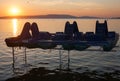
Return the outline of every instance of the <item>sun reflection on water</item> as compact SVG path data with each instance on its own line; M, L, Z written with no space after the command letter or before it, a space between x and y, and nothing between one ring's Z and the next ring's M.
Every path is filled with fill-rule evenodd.
M17 21L19 21L17 19L13 19L12 21L13 25L13 35L16 36L17 34L18 28L17 30L18 25Z

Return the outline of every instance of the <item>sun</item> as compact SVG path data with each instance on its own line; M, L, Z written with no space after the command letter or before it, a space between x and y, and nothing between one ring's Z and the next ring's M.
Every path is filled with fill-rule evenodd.
M12 16L16 16L20 15L20 9L16 7L14 7L10 9L10 15Z

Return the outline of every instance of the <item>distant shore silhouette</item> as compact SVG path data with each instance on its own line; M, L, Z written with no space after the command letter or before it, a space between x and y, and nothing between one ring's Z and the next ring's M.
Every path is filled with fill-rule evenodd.
M14 18L27 19L36 19L41 18L45 19L49 18L58 19L65 19L63 18L67 19L71 18L70 19L72 18L73 19L106 19L105 17L101 17L89 16L76 16L65 14L49 14L47 15L38 15L24 16L6 16L0 17L0 19L10 19ZM108 19L120 19L120 17L110 17L110 18L106 18Z

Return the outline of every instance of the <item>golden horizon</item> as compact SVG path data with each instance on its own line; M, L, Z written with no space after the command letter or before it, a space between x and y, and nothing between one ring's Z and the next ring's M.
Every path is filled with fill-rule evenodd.
M100 1L96 0L96 1L87 0L83 1L75 0L76 1L70 0L71 1L65 0L60 0L58 1L54 0L52 1L38 0L33 1L33 0L26 1L20 0L21 1L15 0L12 2L11 2L7 0L3 1L1 1L0 6L1 4L1 8L0 13L1 11L0 17L3 16L25 16L38 15L55 14L66 14L76 16L89 16L106 17L120 17L120 4L119 6L120 0L114 0L116 1L111 0L107 1L108 0L104 1ZM12 8L14 5L14 9L10 9L12 5ZM16 5L18 6L15 6Z

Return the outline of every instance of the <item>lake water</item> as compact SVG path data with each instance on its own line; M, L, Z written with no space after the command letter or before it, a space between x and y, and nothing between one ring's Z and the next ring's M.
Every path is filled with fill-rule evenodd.
M68 21L70 21L70 23L73 23L73 21L77 21L78 27L79 27L79 31L85 32L90 31L95 31L95 27L96 19L0 19L0 81L3 81L8 78L19 75L25 73L32 68L39 67L46 67L50 69L60 68L59 67L59 51L54 49L50 50L34 49L27 49L27 62L23 61L25 60L24 55L24 49L26 48L15 48L15 61L14 66L13 68L12 48L7 47L4 41L5 39L5 38L19 35L22 29L25 22L31 22L29 23L35 22L38 24L40 32L41 31L47 31L53 33L59 31L64 31L65 22ZM120 41L118 41L117 46L111 52L107 52L101 51L101 48L99 47L90 47L88 50L84 51L76 51L74 50L70 51L70 56L71 60L70 64L70 68L75 71L79 72L83 72L87 70L93 71L97 71L101 73L104 72L109 72L120 71ZM109 31L115 31L120 34L120 20L110 19L112 20L108 20L108 23ZM63 67L65 64L66 66L65 61L67 61L67 58L65 58L68 52L64 50L62 51L63 55ZM98 21L103 22L104 22L103 18Z

